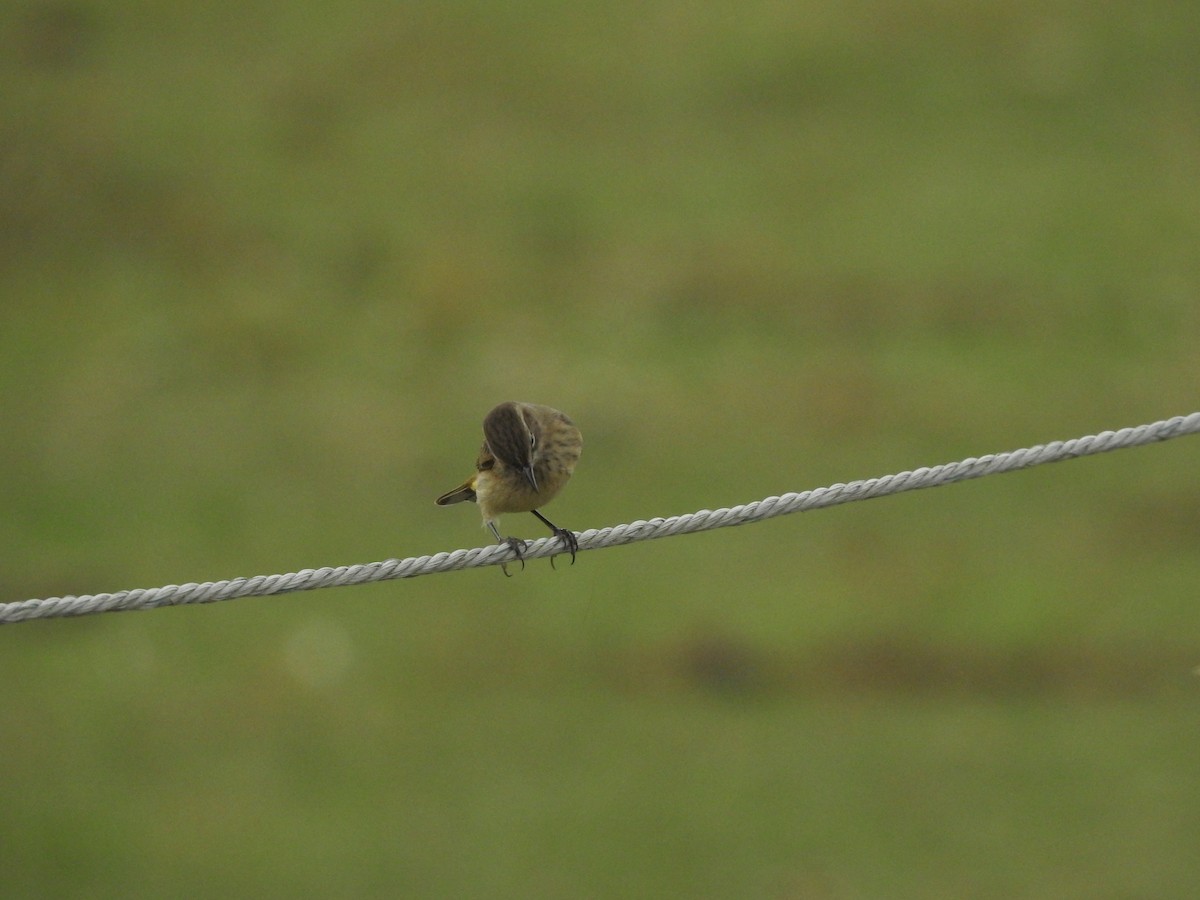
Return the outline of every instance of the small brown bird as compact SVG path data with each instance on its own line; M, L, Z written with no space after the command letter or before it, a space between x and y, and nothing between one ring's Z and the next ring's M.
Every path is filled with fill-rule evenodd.
M478 504L485 525L500 544L507 544L522 563L526 542L514 537L502 537L496 525L500 513L530 512L543 522L563 543L574 563L579 544L575 534L552 523L538 511L558 494L570 479L582 452L582 438L579 430L567 415L548 406L521 402L504 402L490 411L483 422L484 441L476 462L476 472L460 486L436 499L436 505L446 505L469 500Z

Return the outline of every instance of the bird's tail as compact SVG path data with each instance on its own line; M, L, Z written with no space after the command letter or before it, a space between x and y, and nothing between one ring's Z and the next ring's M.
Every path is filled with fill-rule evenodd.
M477 497L474 476L468 481L456 488L442 495L436 499L435 504L443 506L466 501L475 502Z

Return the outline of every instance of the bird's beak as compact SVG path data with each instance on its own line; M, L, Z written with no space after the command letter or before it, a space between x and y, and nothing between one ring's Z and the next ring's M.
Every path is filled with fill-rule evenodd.
M521 471L527 481L535 492L539 490L532 464L529 464L522 467Z

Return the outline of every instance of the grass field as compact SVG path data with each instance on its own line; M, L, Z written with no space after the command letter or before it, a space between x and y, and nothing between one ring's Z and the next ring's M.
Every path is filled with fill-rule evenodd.
M0 601L218 579L415 555L485 543L475 509L431 503L468 473L491 404L523 398L567 409L587 442L574 484L547 512L576 530L718 506L1166 418L1200 409L1200 28L1189 4L698 3L128 3L25 0L0 9L0 547ZM993 898L1191 897L1200 879L1200 512L1196 438L744 527L581 555L575 567L534 562L509 580L493 569L270 599L0 628L0 864L6 896ZM532 516L509 516L508 533L542 536Z

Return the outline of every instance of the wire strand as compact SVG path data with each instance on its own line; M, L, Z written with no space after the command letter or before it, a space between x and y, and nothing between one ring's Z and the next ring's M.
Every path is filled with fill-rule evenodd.
M1200 412L1143 425L935 466L768 498L741 505L588 530L578 533L578 552L750 523L780 516L947 484L1125 448L1140 446L1200 432ZM348 566L305 569L298 572L87 595L36 599L0 604L0 625L42 618L82 616L97 613L215 602L251 596L267 596L332 587L355 585L513 562L514 552L504 544L462 550ZM529 560L563 553L560 538L550 537L530 542L523 557Z

